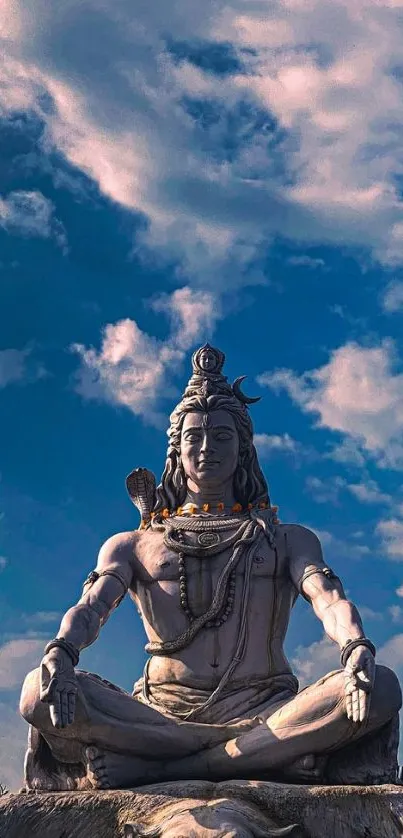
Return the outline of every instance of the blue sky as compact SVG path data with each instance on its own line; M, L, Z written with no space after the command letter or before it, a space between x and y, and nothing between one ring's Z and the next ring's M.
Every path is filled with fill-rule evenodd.
M40 0L5 0L0 6L1 67L0 104L0 516L0 734L3 781L16 789L20 782L26 727L15 711L23 675L39 662L44 643L56 634L62 613L75 601L105 537L137 525L136 512L125 495L124 476L141 464L161 475L165 455L167 418L189 378L191 350L209 339L226 353L227 376L248 375L248 392L264 397L252 410L260 458L282 520L307 524L319 533L327 559L341 576L349 595L360 607L366 631L379 648L379 658L403 675L403 340L403 271L401 6L391 0L233 1L159 0L153 3L100 0L69 1L56 8ZM82 665L130 689L142 666L144 638L137 615L125 600L94 645L82 655ZM305 601L296 603L286 649L303 684L338 666L338 656Z

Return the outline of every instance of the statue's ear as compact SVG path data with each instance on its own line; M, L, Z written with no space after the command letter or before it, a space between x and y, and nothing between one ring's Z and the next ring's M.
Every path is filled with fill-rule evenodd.
M149 521L156 502L156 482L154 474L149 470L145 468L136 468L126 477L126 487L131 500L139 511L142 521Z

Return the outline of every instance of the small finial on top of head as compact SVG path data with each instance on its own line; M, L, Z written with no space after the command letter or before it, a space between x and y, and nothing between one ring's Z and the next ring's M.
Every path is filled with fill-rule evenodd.
M221 373L225 360L225 355L219 350L207 343L195 352L192 357L193 373L202 375L209 374L218 375Z

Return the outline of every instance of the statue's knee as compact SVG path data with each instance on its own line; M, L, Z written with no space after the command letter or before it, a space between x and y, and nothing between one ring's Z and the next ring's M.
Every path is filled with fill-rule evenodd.
M394 671L387 667L382 665L376 665L375 688L378 698L389 718L391 718L398 713L402 706L402 690L398 679Z
M39 669L35 669L28 673L23 684L20 699L19 710L24 719L30 724L34 724L35 711L40 701Z

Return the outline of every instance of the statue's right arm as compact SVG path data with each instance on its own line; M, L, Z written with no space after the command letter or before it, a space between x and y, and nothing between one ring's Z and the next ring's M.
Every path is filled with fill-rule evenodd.
M133 579L134 559L134 543L135 535L132 531L115 535L108 539L103 545L99 553L94 575L94 581L88 582L84 585L83 593L78 603L68 610L62 620L58 635L71 643L79 650L91 645L96 639L101 628L124 597Z
M62 620L57 637L70 642L78 651L92 644L96 639L102 626L123 598L133 579L135 534L131 532L115 535L106 541L99 552L97 564L91 580L84 585L83 593L78 603L67 611ZM40 699L49 704L50 716L53 725L57 728L63 728L74 722L77 684L72 660L66 650L57 646L50 649L42 660L40 668Z

